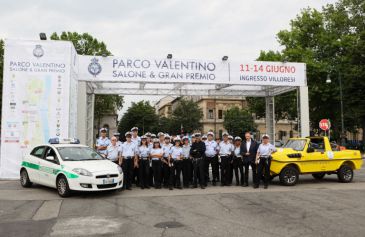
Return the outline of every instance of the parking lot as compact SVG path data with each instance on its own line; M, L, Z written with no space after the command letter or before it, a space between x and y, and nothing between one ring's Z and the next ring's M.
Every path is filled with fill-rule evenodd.
M142 190L136 187L132 191L93 193L79 193L67 199L63 199L58 196L55 190L35 185L29 189L22 188L17 181L0 181L0 237L15 236L123 236L305 236L363 236L365 232L365 169L355 172L354 182L348 184L338 183L336 175L327 176L321 181L316 181L309 175L300 177L299 185L292 187L285 187L280 185L275 178L268 190L245 187L209 187L204 190L199 189L167 190Z

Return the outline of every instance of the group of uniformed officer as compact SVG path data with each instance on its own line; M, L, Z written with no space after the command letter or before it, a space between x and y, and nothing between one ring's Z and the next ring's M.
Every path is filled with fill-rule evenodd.
M194 133L190 141L188 136L181 137L177 136L173 137L169 135L161 132L156 135L149 132L139 138L138 133L138 127L133 127L130 132L125 133L126 140L124 143L120 142L120 133L114 133L110 140L106 136L107 131L104 127L100 131L101 136L97 140L96 148L98 152L108 159L122 167L124 175L124 189L131 190L133 182L142 189L153 187L159 189L163 187L171 190L174 188L182 189L191 187L196 189L199 185L201 189L205 189L210 181L209 169L211 165L212 175L212 185L215 187L220 180L221 186L231 186L234 174L237 186L247 187L250 167L252 171L253 188L258 188L262 178L264 182L264 188L268 188L268 183L270 176L270 170L271 154L276 152L275 146L269 143L269 135L263 135L261 145L252 139L250 131L245 133L245 139L242 141L241 137L232 137L226 131L222 135L223 139L221 142L219 138L214 139L214 133L210 132L202 136L201 133Z

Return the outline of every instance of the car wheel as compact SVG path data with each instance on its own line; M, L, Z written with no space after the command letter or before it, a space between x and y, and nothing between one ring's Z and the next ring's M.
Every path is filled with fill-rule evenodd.
M20 182L22 186L23 187L27 188L32 186L32 182L30 181L29 176L26 170L24 168L20 173Z
M282 184L286 186L294 186L297 182L299 177L299 173L297 169L295 167L291 166L287 166L281 171L279 177L281 185Z
M61 175L57 180L57 188L58 194L62 197L66 197L70 196L71 192L71 191L69 187L68 182L65 176Z
M352 181L353 179L353 170L350 166L346 165L342 165L344 166L341 166L337 173L339 181L344 183L348 183Z
M315 178L315 179L320 180L324 178L325 174L326 173L321 172L323 173L315 173L311 175Z

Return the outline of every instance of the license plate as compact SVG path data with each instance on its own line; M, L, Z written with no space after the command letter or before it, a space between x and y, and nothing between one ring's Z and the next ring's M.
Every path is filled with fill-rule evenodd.
M105 178L107 179L103 179L103 184L111 184L115 183L113 178Z

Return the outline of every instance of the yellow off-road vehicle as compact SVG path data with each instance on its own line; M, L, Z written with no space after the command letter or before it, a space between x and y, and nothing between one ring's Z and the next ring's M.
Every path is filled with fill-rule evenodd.
M316 179L322 179L327 174L337 174L339 181L346 183L353 181L353 170L360 169L363 163L360 151L356 150L342 150L338 148L340 147L330 143L328 137L308 137L304 138L295 138L289 139L285 145L272 155L271 168L271 178L278 176L282 185L293 186L298 182L299 174L311 174Z

